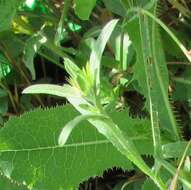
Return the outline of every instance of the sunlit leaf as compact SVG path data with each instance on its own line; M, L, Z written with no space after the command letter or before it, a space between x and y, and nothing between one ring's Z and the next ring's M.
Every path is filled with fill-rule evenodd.
M34 58L36 54L42 45L43 44L47 42L47 38L44 36L39 32L40 33L38 33L34 35L30 38L27 41L25 45L24 56L24 62L26 66L29 70L32 76L33 81L36 77L34 65Z

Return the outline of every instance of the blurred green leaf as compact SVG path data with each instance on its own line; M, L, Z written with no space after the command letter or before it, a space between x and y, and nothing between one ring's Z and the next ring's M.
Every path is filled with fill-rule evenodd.
M96 4L96 0L74 0L74 6L75 12L80 19L84 20L88 20L93 8L94 8Z
M6 91L0 88L0 114L5 114L3 113L7 112L8 108L8 99L7 95L8 95Z
M154 182L149 179L147 179L143 185L141 190L158 190L157 186L153 183Z
M11 25L11 23L13 19L16 14L16 12L19 6L22 4L23 0L1 0L0 3L0 32L6 30L10 29Z
M126 10L123 5L121 1L119 0L103 0L104 3L107 9L116 14L121 16L125 17L126 13Z
M3 77L4 79L8 73L9 74L11 71L10 63L9 62L6 58L7 57L4 57L0 52L0 81Z
M47 38L40 33L42 32L40 32L34 35L30 38L27 41L25 45L24 54L24 62L26 66L29 70L32 76L33 81L36 77L34 65L34 62L33 61L36 54L42 45L43 44L47 42Z
M69 27L71 31L76 32L81 30L83 28L81 26L75 23L71 22L68 23L68 27Z
M27 7L33 10L35 8L36 0L26 0L25 3Z

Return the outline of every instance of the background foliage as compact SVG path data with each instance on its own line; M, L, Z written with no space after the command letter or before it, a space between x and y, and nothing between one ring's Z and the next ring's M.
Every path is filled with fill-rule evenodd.
M123 190L128 189L180 189L187 190L191 188L190 157L191 152L190 145L191 128L190 123L191 98L190 91L191 53L190 32L190 14L191 2L182 0L177 1L165 0L54 0L22 0L0 0L0 127L0 185L0 189L33 189L38 190L51 189L105 189Z

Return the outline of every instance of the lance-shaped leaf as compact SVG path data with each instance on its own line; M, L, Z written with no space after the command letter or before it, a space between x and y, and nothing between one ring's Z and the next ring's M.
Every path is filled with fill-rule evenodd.
M163 51L159 33L157 27L150 18L139 12L139 18L135 19L126 25L126 30L127 30L133 45L136 51L137 55L137 61L134 68L135 72L134 77L138 82L141 88L143 93L147 99L147 105L150 109L151 118L151 122L155 123L159 123L158 122L155 116L157 112L158 117L163 129L167 130L172 137L178 139L179 135L177 127L175 118L173 115L168 98L168 72ZM155 132L155 137L157 135Z
M100 83L100 67L102 55L106 45L115 27L118 22L118 20L116 19L114 19L112 20L106 24L106 26L102 29L101 33L98 38L93 47L90 58L90 71L92 76L93 76L95 83L96 86L98 91L100 90L98 90Z
M30 93L31 94L49 94L62 97L80 97L80 92L78 92L76 88L69 86L71 85L66 85L62 86L49 84L35 84L37 85L32 85L23 90L23 93L26 94Z
M96 114L92 115L81 115L76 117L72 120L67 123L62 130L59 136L58 143L60 146L64 146L64 145L68 139L72 131L76 125L77 125L84 120L85 120L93 118L100 118L100 119L104 118L104 116Z

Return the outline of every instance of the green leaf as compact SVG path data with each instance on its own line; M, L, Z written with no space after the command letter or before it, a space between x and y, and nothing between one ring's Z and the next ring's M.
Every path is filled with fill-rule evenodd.
M47 94L63 97L67 97L71 96L74 97L78 97L79 95L79 93L72 87L68 85L61 86L57 85L45 84L36 84L38 85L33 85L28 87L23 90L23 94Z
M5 114L3 113L7 112L8 108L8 96L7 98L8 95L6 91L0 88L0 114Z
M32 76L33 81L36 77L34 65L33 61L36 54L42 45L43 44L47 42L47 38L40 33L42 32L40 32L34 35L30 38L27 41L25 45L24 54L24 62L26 66L29 70Z
M150 110L151 118L151 122L156 125L159 121L164 130L169 131L169 135L173 133L172 138L178 139L179 137L176 121L173 115L168 98L168 72L166 64L163 50L158 29L156 25L155 21L153 21L142 13L137 13L140 14L138 18L133 20L127 24L126 28L128 32L133 45L136 51L137 55L137 62L134 68L135 70L134 78L137 79L142 90L142 92L145 96L147 100L147 106ZM155 132L155 138L159 138L159 132ZM158 130L160 129L155 126L153 131L157 129ZM154 142L161 141L155 139Z
M78 76L81 72L80 68L69 59L67 58L65 58L64 61L65 68L68 73L71 77L72 79L76 80Z
M103 52L108 41L113 31L119 20L115 19L112 20L106 24L106 26L102 29L101 33L98 38L96 42L95 42L91 53L90 60L90 70L91 74L93 77L94 78L96 87L99 88L100 82L100 66Z
M183 154L185 150L188 143L189 142L184 141L180 141L178 142L170 143L163 145L162 149L163 151L163 156L166 158L180 158ZM191 147L189 147L189 148L186 155L191 155Z
M11 23L13 19L16 14L16 12L19 6L22 4L23 0L0 0L0 32L5 31L3 30L8 30L10 28L11 24Z
M97 115L81 115L76 117L72 120L67 123L62 130L59 136L58 143L60 146L64 146L64 145L68 139L72 131L76 125L77 125L84 120L85 120L93 118L101 118L104 116L100 115L96 114Z
M74 0L74 6L76 7L74 7L76 15L82 20L88 20L91 13L96 4L96 0Z
M153 19L156 23L160 25L160 27L164 29L166 32L176 44L180 49L187 59L191 62L191 56L188 52L188 51L181 41L177 38L171 30L159 19L149 12L145 10L142 10L144 14L148 16Z
M4 122L2 115L0 113L0 127L2 127Z
M43 189L49 190L68 189L72 188L76 189L79 183L91 176L100 175L105 169L115 167L121 167L125 169L131 169L133 168L130 162L115 149L112 144L96 131L96 129L86 122L81 122L73 131L66 144L62 148L57 144L57 140L62 129L62 127L79 114L75 111L71 106L67 105L62 107L58 107L46 110L39 109L25 114L22 116L13 118L6 123L4 127L0 131L0 171L12 180L16 181L19 183L25 183L30 189L45 190Z
M33 10L34 9L36 4L36 0L26 0L25 3L25 4L29 9Z
M184 163L184 171L189 172L191 171L191 165L189 156L187 156ZM187 186L183 185L183 190L189 190L189 188Z
M2 97L4 98L0 98L0 114L3 114L7 112L8 108L8 101L7 97Z
M109 117L105 119L88 119L89 122L98 130L100 134L104 135L117 149L119 152L132 162L141 170L153 180L161 190L165 190L167 189L165 185L161 179L153 173L142 158L136 147L134 142L123 133L117 124L113 121L112 117ZM80 106L82 103L88 105L88 104L82 97L80 100L75 98L69 97L68 96L68 101L83 115L88 114L92 114L92 111L87 109ZM108 115L104 112L100 112L105 116L107 116Z
M9 60L1 53L0 54L0 80L3 78L7 77L5 76L8 75L10 73L11 69Z
M60 19L59 24L58 22L57 30L56 32L54 42L55 40L55 44L59 46L60 45L60 41L62 40L64 32L66 31L64 27L65 26L65 22L67 18L68 11L70 7L70 2L71 2L70 0L66 0L64 3L64 5Z
M123 6L123 5L120 0L103 0L104 3L107 9L118 15L125 17L126 13L126 10Z
M12 181L8 178L7 178L4 176L0 175L0 189L3 190L28 190L28 188L23 185L16 183L18 182Z
M149 179L147 179L144 183L142 187L142 190L158 190L157 186Z

